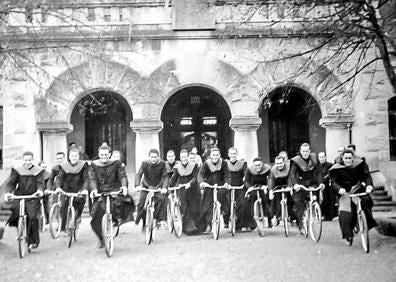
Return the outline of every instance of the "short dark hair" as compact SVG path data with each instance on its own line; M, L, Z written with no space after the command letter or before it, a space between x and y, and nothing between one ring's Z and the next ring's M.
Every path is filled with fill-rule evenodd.
M347 149L350 148L354 150L355 152L356 150L356 145L352 144L349 144L347 147Z
M108 150L110 153L111 149L107 144L105 141L103 144L102 142L102 145L98 147L98 151L103 150Z
M284 162L285 161L284 157L283 157L279 155L275 157L275 161L278 160L282 160Z
M227 150L229 151L227 152L234 151L238 152L237 148L233 147L231 147Z
M69 155L73 152L78 152L76 153L80 154L80 150L78 148L74 147L69 150Z
M40 166L44 163L46 163L46 162L42 160L38 162L38 166Z
M220 149L216 147L212 148L210 150L211 154L212 152L216 152L216 151L220 153Z
M305 142L301 144L300 148L305 147L309 147L310 149L310 144L306 142Z
M184 153L190 154L186 149L184 149L180 151L180 156L183 152ZM190 153L192 154L196 155L194 153Z
M322 151L318 153L318 157L319 155L319 154L323 153L326 157L327 156L326 153L327 152Z
M263 161L261 157L255 157L253 160L253 162L259 161L262 162Z
M157 149L153 148L149 150L148 155L152 154L153 153L157 154L158 155L159 155L159 151Z
M167 151L167 155L169 153L171 153L175 154L175 151L172 149L171 149Z
M354 152L352 149L346 149L342 152L341 156L345 156L343 155L348 153L352 154L353 157L355 153Z
M65 156L65 153L63 152L57 152L56 155L61 155Z
M22 154L23 158L25 156L32 156L33 159L33 152L29 151L26 151Z

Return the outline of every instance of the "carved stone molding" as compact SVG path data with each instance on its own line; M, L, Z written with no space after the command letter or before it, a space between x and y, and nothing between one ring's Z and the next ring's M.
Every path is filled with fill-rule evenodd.
M37 128L38 131L46 133L52 133L56 134L57 133L62 134L66 134L73 131L73 125L70 124L65 122L40 122L36 124Z
M230 127L235 131L248 131L257 130L260 126L263 120L259 117L253 116L249 117L235 117L230 120Z
M320 119L320 125L325 128L347 128L351 127L354 122L354 120L353 115L327 115L329 116L325 116Z
M163 127L163 122L159 120L143 119L137 119L130 122L130 126L134 132L141 133L158 133Z

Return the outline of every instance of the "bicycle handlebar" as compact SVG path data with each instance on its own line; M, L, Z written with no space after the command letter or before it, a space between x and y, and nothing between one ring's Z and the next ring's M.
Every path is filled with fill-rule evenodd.
M289 187L277 186L271 191L274 193L281 193L286 192L284 193L291 192L293 191L293 188Z
M244 185L239 185L241 186L229 186L228 189L231 190L239 190L244 188Z
M143 187L139 187L134 190L139 191L143 191L152 192L154 193L161 192L161 188L153 189L151 189Z
M350 198L355 197L360 197L370 194L366 192L362 192L364 193L350 194L349 195Z
M216 184L214 185L206 185L202 186L205 188L220 189L226 189L227 187L226 185L222 185L220 186Z
M317 191L322 189L319 187L316 188L312 187L306 187L303 185L299 185L301 189L302 189L306 191L310 191L314 192Z
M66 192L63 190L61 188L59 192L50 190L49 190L44 193L51 194L62 194L68 197L83 197L84 195L83 193L79 192L75 193L71 192Z
M182 185L181 185L173 187L168 187L167 190L169 191L173 191L178 190L185 187L187 185L184 184Z
M122 190L120 190L116 191L106 192L96 193L96 195L94 195L95 198L105 196L109 196L118 195L122 193Z
M41 197L34 195L15 195L13 194L8 197L8 200L13 200L28 199L37 199Z

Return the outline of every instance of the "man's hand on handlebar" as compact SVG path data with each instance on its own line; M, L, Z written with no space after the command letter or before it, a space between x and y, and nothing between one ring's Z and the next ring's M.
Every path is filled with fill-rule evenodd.
M338 192L341 196L342 195L346 193L346 190L344 188L340 188Z
M63 190L59 187L58 186L55 190L55 193L61 193L62 191Z
M184 185L185 189L189 189L191 186L190 182L189 182Z
M81 195L88 196L88 190L82 190L80 193Z
M8 202L10 198L13 194L11 193L5 193L4 196L4 201L7 202Z
M324 190L325 186L322 182L318 187L323 191Z
M373 190L373 186L372 185L368 185L366 188L366 193L371 193Z
M296 192L298 192L300 189L300 185L298 184L294 184L294 187L293 187Z
M43 191L39 190L37 190L33 195L37 197L41 197L39 198L43 197Z
M161 188L161 194L166 194L167 193L167 189L165 188Z
M269 199L272 200L274 199L274 195L273 190L269 190Z
M209 184L205 182L201 182L200 185L200 187L201 189L205 187L205 186L209 186Z
M95 189L96 190L92 190L90 194L90 198L93 199L97 194L97 190Z

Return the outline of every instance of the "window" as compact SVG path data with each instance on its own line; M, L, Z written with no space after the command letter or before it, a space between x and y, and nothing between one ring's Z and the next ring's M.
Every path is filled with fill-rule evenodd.
M25 22L28 23L32 23L33 19L33 9L31 7L27 7L25 10Z
M41 12L41 21L42 23L46 23L48 19L48 14L49 10L47 9L42 9Z
M111 8L104 8L104 19L103 17L104 22L110 22L111 20Z
M182 126L188 126L192 125L192 117L183 117L182 119L181 117L180 124Z
M396 161L396 97L394 97L389 100L388 101L388 107L389 127L389 134L390 154L390 158L392 161Z
M93 8L88 8L87 20L91 22L95 21L96 19L95 13L95 9Z

